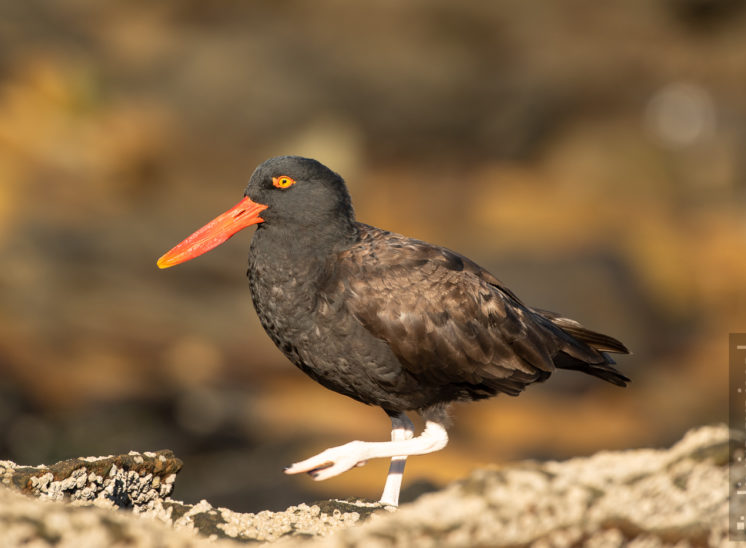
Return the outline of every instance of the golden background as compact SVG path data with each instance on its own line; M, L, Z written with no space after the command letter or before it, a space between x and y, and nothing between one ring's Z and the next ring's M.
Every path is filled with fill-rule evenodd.
M171 448L186 462L174 496L193 502L202 498L240 510L275 509L328 496L378 496L388 464L377 461L321 484L280 473L283 466L350 439L385 440L390 432L385 414L321 388L288 364L262 331L252 309L245 274L249 234L244 233L200 259L164 272L155 267L157 256L238 200L254 167L270 156L289 153L315 157L347 178L359 220L458 250L492 271L531 305L556 310L624 341L635 353L618 361L633 383L625 390L564 370L520 396L454 407L451 444L441 453L409 459L404 498L463 475L474 467L524 458L564 458L610 448L668 445L692 425L726 420L728 332L746 331L746 12L738 1L716 0L520 2L380 1L365 7L340 0L269 2L30 1L0 3L0 457L30 465L78 456Z

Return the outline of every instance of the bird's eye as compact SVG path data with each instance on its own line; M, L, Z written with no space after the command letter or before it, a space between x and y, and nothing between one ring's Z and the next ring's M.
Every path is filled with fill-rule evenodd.
M273 185L277 188L281 189L285 189L291 186L297 182L290 177L286 176L280 176L278 177L273 177L272 179Z

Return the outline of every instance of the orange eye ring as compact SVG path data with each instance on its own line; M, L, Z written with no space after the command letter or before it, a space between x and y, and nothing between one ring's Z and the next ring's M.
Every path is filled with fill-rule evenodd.
M296 183L296 181L290 177L283 175L281 176L272 178L273 185L277 188L284 189L288 188Z

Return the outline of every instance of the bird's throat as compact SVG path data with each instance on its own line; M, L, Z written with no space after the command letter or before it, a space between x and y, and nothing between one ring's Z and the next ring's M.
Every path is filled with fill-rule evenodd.
M347 219L331 219L326 222L307 225L300 222L288 223L279 223L265 222L258 226L253 238L251 247L253 252L259 250L270 257L282 258L290 263L301 261L324 259L345 249L357 242L359 237L359 231L355 222Z

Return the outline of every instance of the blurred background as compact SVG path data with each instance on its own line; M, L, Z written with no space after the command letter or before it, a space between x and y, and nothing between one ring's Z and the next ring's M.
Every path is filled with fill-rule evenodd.
M374 462L324 483L281 474L283 466L352 439L385 440L390 424L384 413L323 389L286 362L262 331L252 307L245 275L249 233L243 233L199 260L162 272L155 267L157 256L239 200L254 166L271 156L289 153L314 157L346 176L360 220L458 250L492 271L531 305L559 311L623 340L635 353L618 361L633 383L625 390L565 370L516 398L453 406L452 442L444 452L409 459L404 500L488 464L527 458L564 458L602 450L670 444L691 426L726 420L728 332L746 331L746 10L740 0L509 1L454 3L447 0L381 1L364 7L339 0L268 2L30 0L0 3L0 458L31 465L79 456L171 448L186 462L174 497L252 511L333 496L379 497L388 463Z

